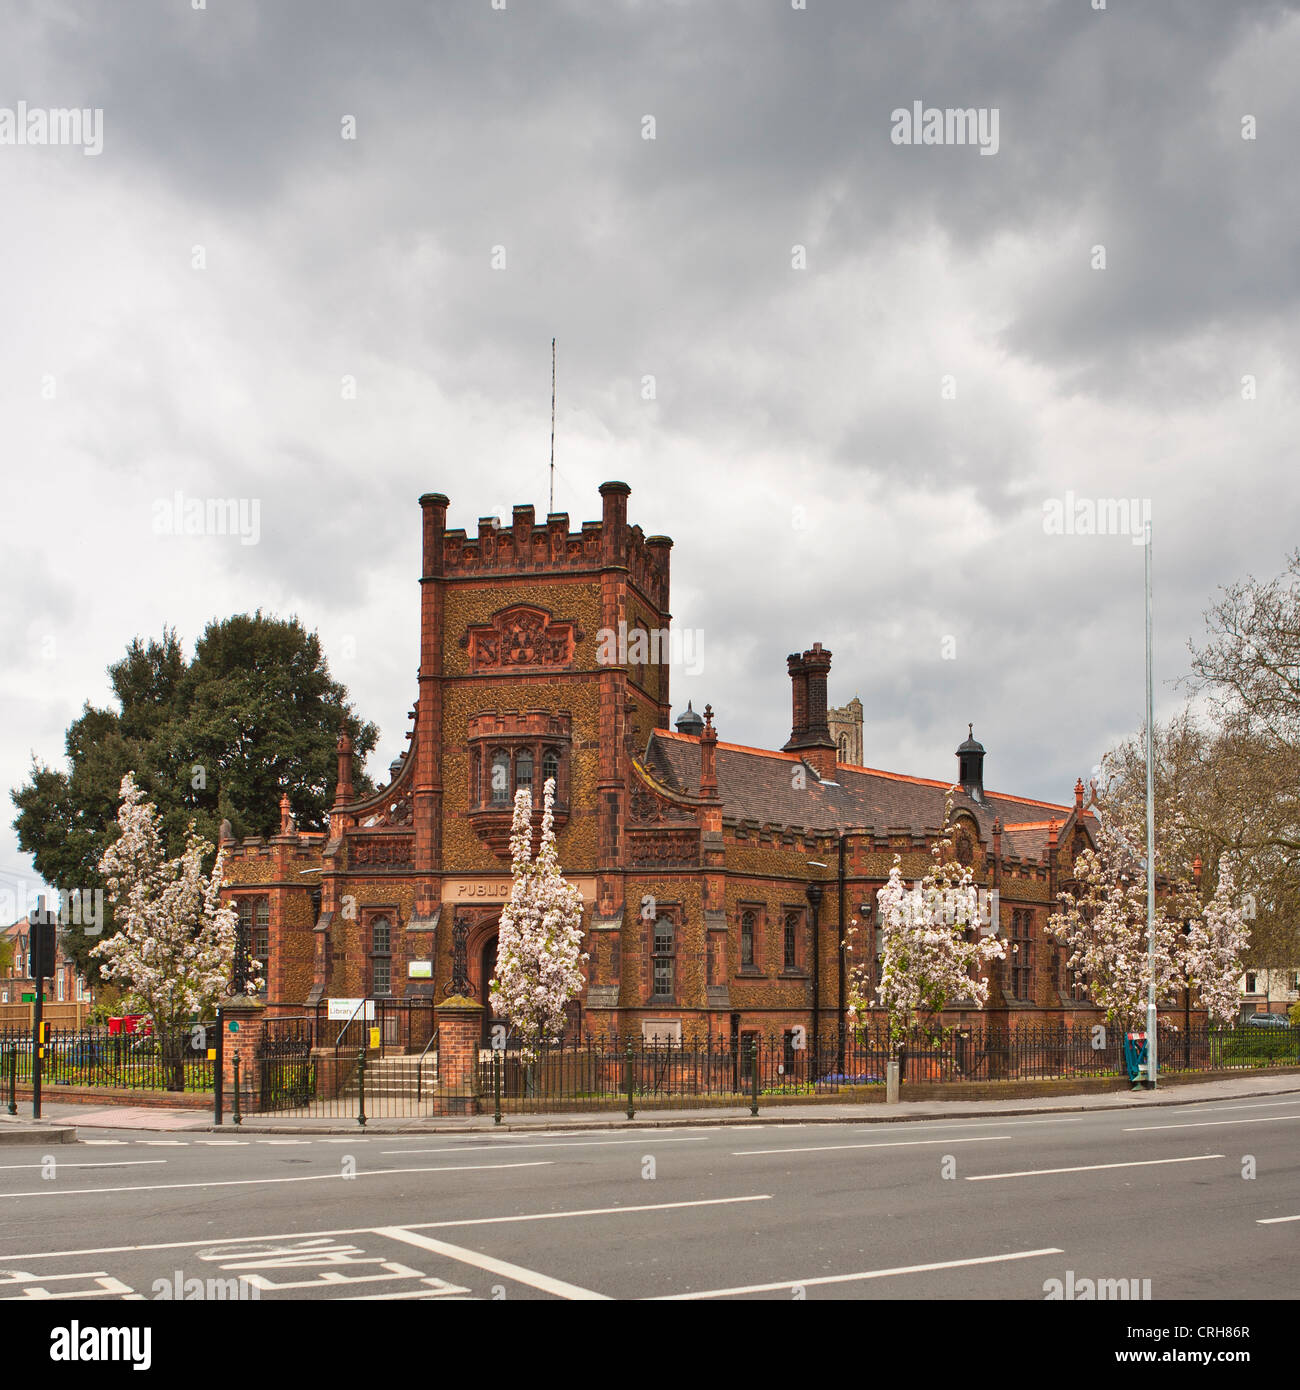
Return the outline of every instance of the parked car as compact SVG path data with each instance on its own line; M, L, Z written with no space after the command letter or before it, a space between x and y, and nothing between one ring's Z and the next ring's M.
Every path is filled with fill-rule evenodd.
M1273 1029L1288 1029L1292 1026L1286 1015L1275 1013L1256 1013L1247 1017L1244 1021L1244 1026L1251 1027Z

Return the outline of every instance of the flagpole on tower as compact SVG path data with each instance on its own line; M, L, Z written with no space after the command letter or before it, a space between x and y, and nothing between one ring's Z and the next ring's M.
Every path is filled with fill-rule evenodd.
M556 341L553 336L552 345L552 410L551 433L550 480L550 497L548 509L548 514L554 512L554 454L555 436L556 358Z

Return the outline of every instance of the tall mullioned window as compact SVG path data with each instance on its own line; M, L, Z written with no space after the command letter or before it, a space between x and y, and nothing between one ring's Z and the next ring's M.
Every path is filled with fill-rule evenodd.
M1033 967L1034 963L1033 914L1029 909L1014 909L1012 915L1012 934L1009 957L1009 966L1011 993L1014 998L1024 1000L1033 999Z
M237 901L239 949L250 963L255 960L261 964L261 990L266 992L269 970L269 897L242 897Z
M675 927L671 919L660 916L654 923L652 945L653 997L657 1001L671 1001L675 994Z

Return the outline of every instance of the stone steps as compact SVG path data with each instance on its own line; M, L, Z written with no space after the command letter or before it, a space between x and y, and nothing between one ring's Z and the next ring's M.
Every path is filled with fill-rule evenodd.
M414 1097L418 1091L427 1094L437 1087L438 1070L436 1053L424 1057L422 1064L418 1057L398 1055L368 1061L365 1070L365 1090L367 1097ZM345 1096L355 1096L359 1089L358 1071L354 1069L339 1094Z

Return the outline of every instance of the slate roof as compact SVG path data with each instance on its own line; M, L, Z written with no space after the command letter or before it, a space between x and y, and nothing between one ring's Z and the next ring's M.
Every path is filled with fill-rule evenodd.
M870 828L881 834L904 829L918 834L941 827L949 783L839 764L836 783L819 783L813 773L805 768L806 784L801 790L792 785L793 773L800 760L796 754L750 748L721 742L717 744L717 776L724 818L802 827L806 830L838 830ZM1003 838L1003 853L1036 860L1045 854L1050 820L1065 821L1074 807L989 792L978 803L958 787L953 799L954 808L971 812L986 844L991 842L993 820L1000 816L1004 826L1022 826ZM656 730L644 758L647 770L675 791L697 793L700 764L699 739L670 731Z

